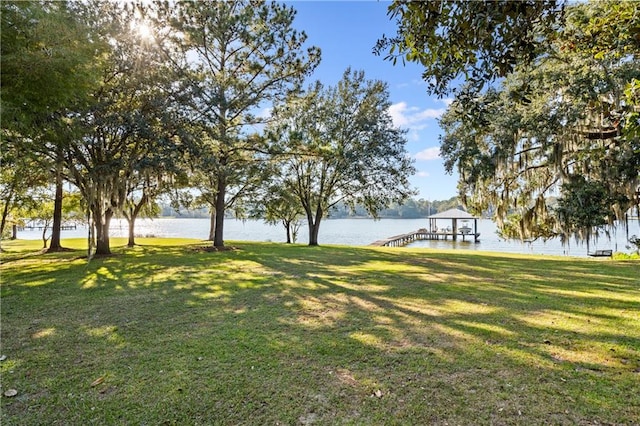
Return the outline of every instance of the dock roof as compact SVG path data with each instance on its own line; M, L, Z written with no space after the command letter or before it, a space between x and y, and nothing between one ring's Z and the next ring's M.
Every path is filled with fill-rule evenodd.
M450 209L446 211L435 214L428 217L430 219L479 219L479 217L476 217L467 212L460 209L454 208L455 209Z

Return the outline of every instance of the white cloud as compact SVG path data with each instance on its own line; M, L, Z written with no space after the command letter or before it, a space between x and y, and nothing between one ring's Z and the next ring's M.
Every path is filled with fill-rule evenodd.
M432 119L438 118L445 112L446 108L442 108L434 109L430 108L422 110L417 107L409 107L406 102L400 102L389 106L389 112L395 126L398 127L413 129L418 130L424 129L427 125L426 121Z
M394 126L399 127L403 127L408 124L408 120L403 112L407 109L407 105L404 101L396 104L392 104L389 108L389 114L391 115Z
M418 130L421 130L419 129L411 129L407 135L407 139L412 142L419 142L420 140L420 136Z
M420 171L415 175L422 178L428 177L431 175L427 172L423 171Z
M422 160L426 161L435 160L440 158L440 148L438 147L432 147L423 150L419 152L414 156L418 160Z

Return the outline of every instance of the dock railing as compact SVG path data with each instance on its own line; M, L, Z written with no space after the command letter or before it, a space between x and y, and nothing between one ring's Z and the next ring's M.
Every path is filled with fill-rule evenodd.
M449 238L454 239L454 237L462 236L462 240L466 242L466 237L473 237L474 242L479 242L480 233L459 232L456 234L450 231L445 230L441 231L432 231L425 229L419 229L419 230L404 234L398 235L382 240L378 240L371 244L372 246L401 247L419 240L448 240Z

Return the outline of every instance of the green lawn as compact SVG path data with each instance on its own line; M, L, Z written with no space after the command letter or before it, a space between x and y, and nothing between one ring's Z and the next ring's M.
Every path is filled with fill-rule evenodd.
M85 261L81 240L63 242L79 251L36 255L39 242L3 242L1 276L2 393L15 388L17 396L2 398L2 425L97 424L254 424L259 425L332 424L640 424L640 262L411 249L288 246L281 244L236 242L234 251L204 252L197 241L139 240L142 246L115 248L113 256Z

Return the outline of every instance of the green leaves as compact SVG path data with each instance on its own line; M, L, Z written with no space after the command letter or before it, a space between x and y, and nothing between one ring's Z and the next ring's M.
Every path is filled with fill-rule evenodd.
M557 210L559 218L563 223L565 229L569 230L578 231L589 230L596 227L608 224L607 218L609 211L611 205L619 201L628 201L623 198L617 199L609 194L608 188L602 182L592 181L588 181L582 176L575 176L569 181L562 184L562 195L560 199L559 197Z
M226 2L178 2L175 7L163 11L168 15L174 32L184 34L183 40L176 41L183 58L175 62L183 65L176 70L181 79L187 82L185 89L189 95L183 97L182 113L189 119L186 167L192 170L192 185L204 195L216 217L214 245L223 246L223 222L226 208L239 207L242 199L255 193L266 172L267 154L263 139L255 134L269 119L268 114L258 114L261 109L270 108L298 90L305 78L319 64L320 52L315 46L304 50L306 35L293 29L294 9L282 4L239 0Z
M626 85L624 92L624 101L628 108L627 114L623 117L624 121L624 133L629 140L636 141L640 141L640 79L634 78Z
M473 210L493 210L506 235L531 238L554 236L589 238L592 229L622 218L626 210L633 205L634 194L640 180L640 159L636 83L640 77L640 64L629 56L631 41L625 34L636 23L634 15L617 14L620 8L633 7L629 4L622 6L599 2L569 6L565 28L554 36L546 54L535 62L535 68L523 62L496 87L478 94L473 85L463 87L440 121L445 133L442 137L442 152L448 171L457 170L460 174L459 191ZM589 36L597 26L606 36L602 44ZM554 198L560 190L564 204L560 210L554 210ZM580 209L577 202L582 199L596 210ZM594 191L581 193L577 189L583 187ZM621 21L618 16L627 16L629 21ZM580 194L581 198L573 199L571 193Z
M389 7L389 16L397 21L398 29L396 37L379 39L374 51L378 54L388 51L385 59L395 62L399 56L408 61L420 63L425 69L423 77L429 83L428 92L442 96L454 90L453 84L462 76L475 91L480 91L486 83L505 76L521 63L529 64L538 56L548 37L562 21L563 1L552 0L538 1L468 1L464 2L445 0L420 2L397 0Z
M2 33L1 32L2 120L3 128L13 127L23 133L32 131L54 113L86 98L89 90L96 78L92 65L94 57L95 45L88 37L87 27L78 18L63 2L12 2L8 1L1 4Z
M350 205L361 204L373 215L393 201L402 201L412 194L407 178L415 171L406 152L404 132L393 127L388 111L389 97L386 85L379 81L366 80L363 72L347 69L337 86L325 88L318 82L302 97L292 97L287 104L274 112L276 122L271 133L276 136L274 151L281 152L282 184L295 194L307 214L310 232L309 244L317 244L317 231L321 220L331 207L342 201Z

